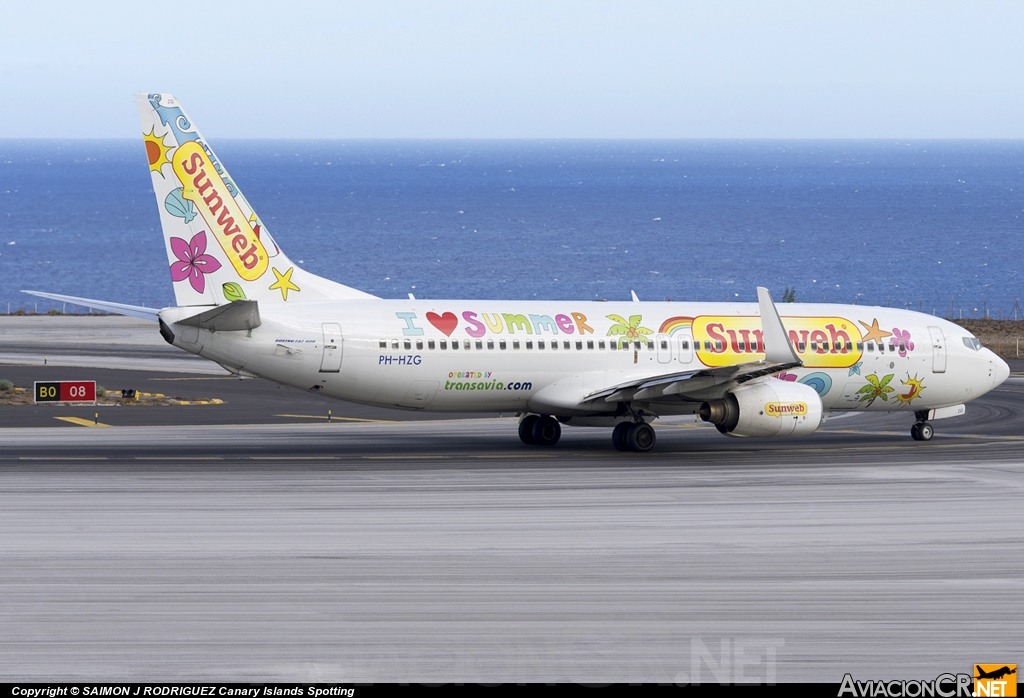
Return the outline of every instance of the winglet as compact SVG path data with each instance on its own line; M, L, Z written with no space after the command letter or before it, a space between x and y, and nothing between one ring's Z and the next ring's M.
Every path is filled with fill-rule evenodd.
M759 287L757 289L764 344L766 355L766 361L774 363L793 363L802 364L789 341L787 333L767 288Z

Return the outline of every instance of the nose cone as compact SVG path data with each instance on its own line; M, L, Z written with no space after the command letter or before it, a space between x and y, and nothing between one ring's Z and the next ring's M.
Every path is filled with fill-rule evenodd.
M995 358L994 383L994 387L998 386L1005 382L1009 376L1010 372L1010 369L1006 361L997 356Z

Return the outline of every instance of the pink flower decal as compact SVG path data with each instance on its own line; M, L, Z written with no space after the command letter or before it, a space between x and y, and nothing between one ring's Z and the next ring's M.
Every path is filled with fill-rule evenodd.
M895 342L898 348L898 352L901 357L905 357L908 351L914 351L914 344L911 340L911 335L909 330L901 330L894 327L893 330L893 339L889 341Z
M187 278L196 292L202 294L205 290L205 280L204 275L212 273L221 268L220 262L211 255L205 254L207 245L206 231L200 231L188 242L181 238L172 237L170 242L171 248L178 261L172 262L170 266L171 277L174 282L182 281Z

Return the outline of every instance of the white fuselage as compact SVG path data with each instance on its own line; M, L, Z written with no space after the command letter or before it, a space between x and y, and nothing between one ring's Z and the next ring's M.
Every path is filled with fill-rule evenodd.
M658 303L375 300L260 304L261 325L250 331L217 332L173 324L198 311L195 307L167 308L160 314L175 334L174 344L236 371L353 402L398 408L459 412L532 412L565 416L610 414L618 406L604 402L573 406L579 397L632 379L760 360L760 320L756 303ZM781 304L778 311L804 366L763 380L794 380L815 388L826 410L917 411L962 404L982 395L1006 379L1008 368L994 353L979 346L967 330L933 316L889 308L816 304ZM700 402L690 399L651 408L654 414L693 414Z

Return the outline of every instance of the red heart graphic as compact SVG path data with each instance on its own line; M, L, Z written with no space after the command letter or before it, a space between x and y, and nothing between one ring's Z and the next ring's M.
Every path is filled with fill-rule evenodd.
M455 314L451 312L445 312L442 316L432 312L428 312L426 315L427 320L436 328L443 332L446 336L450 336L455 330L458 324L458 320Z

